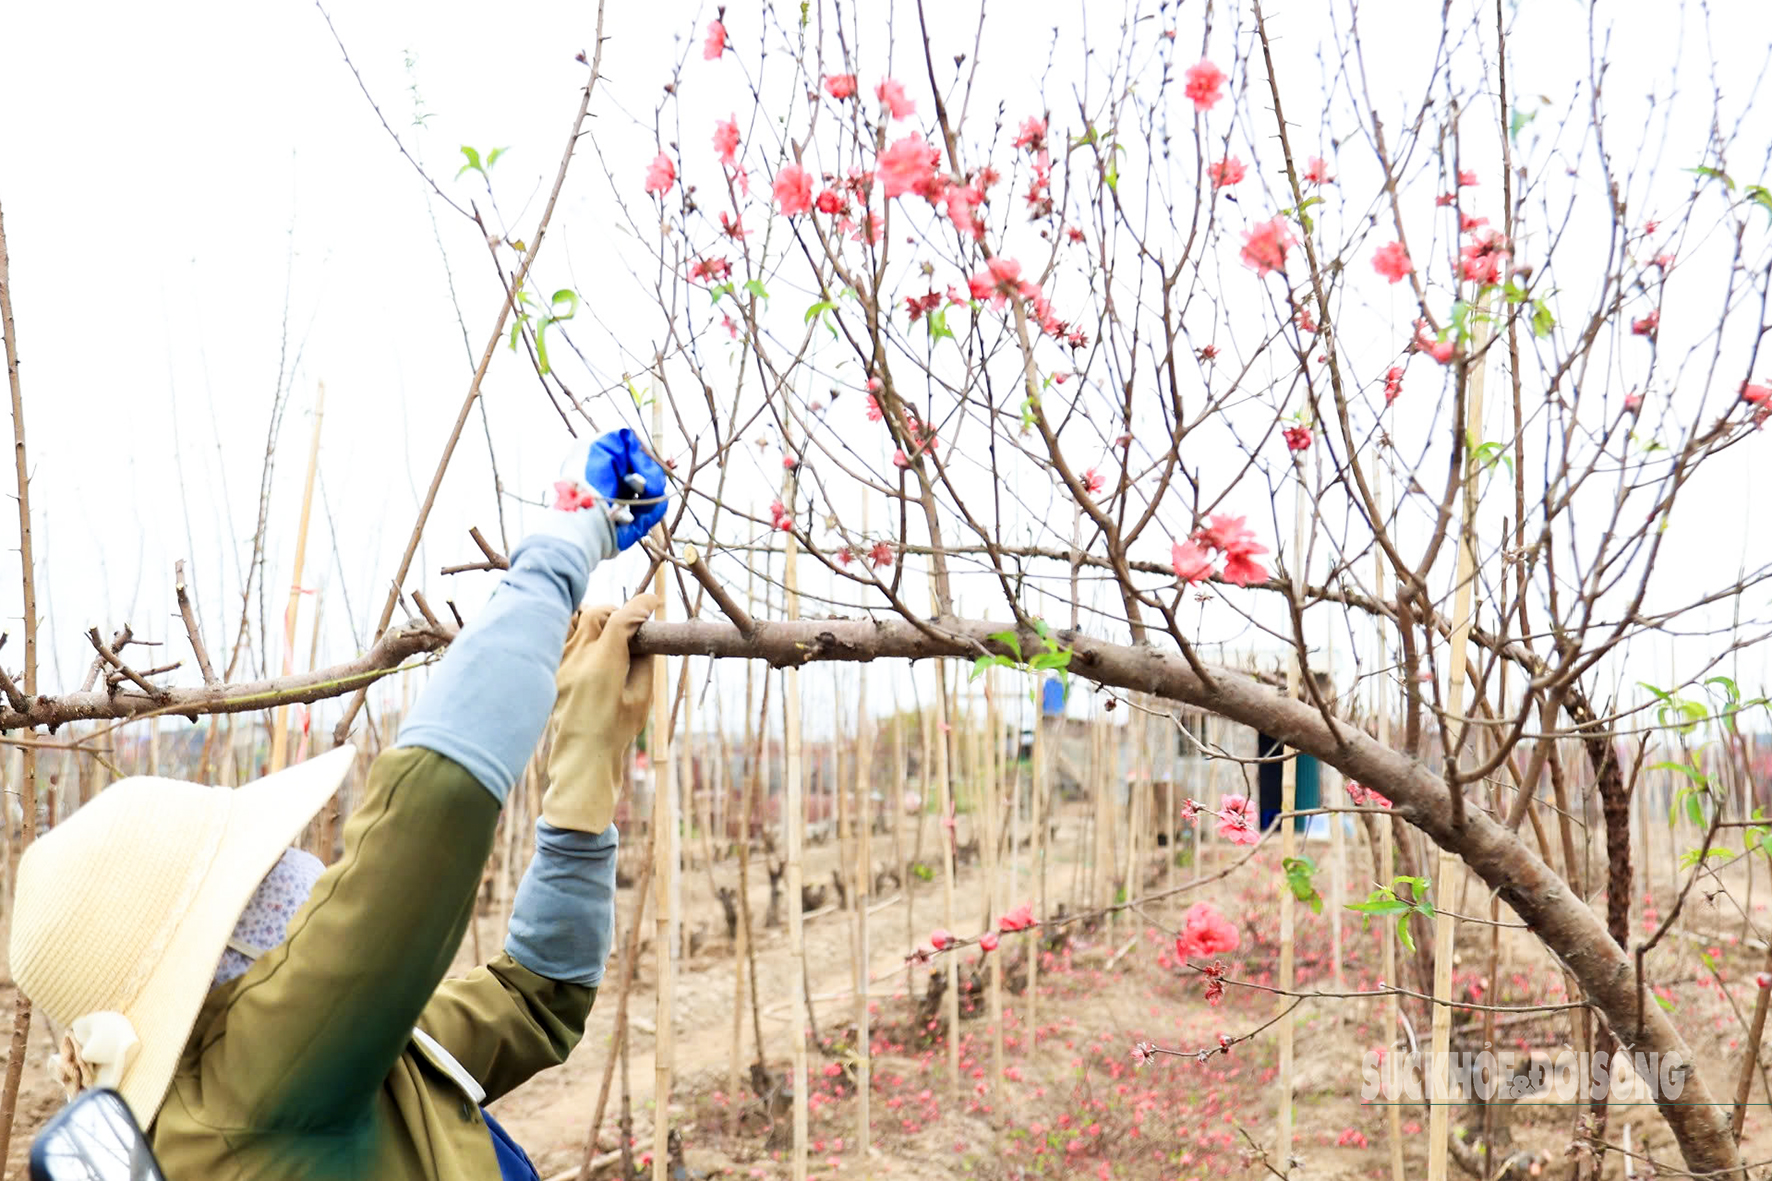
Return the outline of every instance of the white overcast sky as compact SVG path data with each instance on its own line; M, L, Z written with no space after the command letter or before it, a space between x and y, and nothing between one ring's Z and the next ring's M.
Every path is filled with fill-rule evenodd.
M324 660L349 654L344 595L362 633L373 618L471 371L444 272L445 253L476 357L496 314L499 290L471 228L437 205L371 113L313 4L12 4L0 9L0 206L5 213L29 427L48 689L78 680L89 656L80 634L128 621L185 656L171 613L172 562L189 557L212 651L223 660L252 522L268 410L286 349L294 396L283 430L272 513L272 618L282 613L316 383L328 387L320 468L330 522L317 503L304 585L326 587ZM453 195L476 196L469 179L452 182L459 144L511 149L495 170L499 207L518 236L531 228L556 168L583 74L572 55L592 42L593 3L375 4L340 0L328 10L385 116ZM1726 106L1756 83L1772 27L1766 4L1727 0L1714 5L1711 45L1695 10L1642 2L1604 5L1613 42L1608 105L1626 111L1678 59L1695 87L1713 51ZM698 43L712 5L610 4L605 81L593 105L595 138L631 204L652 145L650 113L687 37ZM623 330L620 218L599 155L586 150L573 168L544 258L542 288L576 285L616 336ZM506 484L532 496L547 484L567 438L523 362L501 350L485 389ZM985 27L988 90L1014 118L1043 104L1031 79L1057 23L1118 22L1116 5L993 3ZM451 471L419 564L433 602L454 594L469 611L488 589L485 579L447 585L435 568L474 556L464 533L472 523L497 536L479 416L474 417ZM1516 91L1566 104L1582 79L1585 5L1537 0L1518 24L1513 50ZM1691 584L1732 575L1745 551L1743 512L1761 494L1745 461L1683 535L1674 559L1694 562ZM1362 4L1367 56L1407 94L1440 8L1424 0ZM1320 75L1311 0L1270 6L1301 91ZM1705 109L1694 109L1657 149L1670 203L1690 187L1677 169L1702 157ZM736 90L694 95L682 137L705 154L702 114L743 106ZM957 50L970 50L977 2L940 2ZM20 613L15 555L0 561L0 612L14 631ZM1765 165L1766 119L1757 115L1743 143L1743 162ZM756 5L730 3L735 38L756 37ZM863 40L868 75L889 73L885 38ZM606 571L605 598L633 584L636 557ZM863 4L870 19L914 21L913 5ZM1181 38L1198 42L1200 4L1181 5ZM705 84L698 47L685 73ZM510 504L512 539L521 531L521 505ZM428 121L413 127L415 92Z

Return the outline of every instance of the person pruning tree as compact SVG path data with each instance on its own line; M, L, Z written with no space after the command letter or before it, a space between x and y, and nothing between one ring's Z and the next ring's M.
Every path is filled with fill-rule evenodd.
M234 790L142 776L117 782L32 846L19 864L9 955L15 980L61 1035L56 1069L70 1097L89 1086L116 1088L145 1129L168 1180L237 1178L535 1179L535 1168L482 1106L565 1059L582 1035L613 938L617 831L612 822L625 749L643 727L651 697L650 659L629 660L629 639L657 604L651 596L576 613L594 565L635 543L665 513L665 473L625 429L580 450L543 525L514 549L510 568L484 610L454 641L390 747L375 760L345 831L342 858L329 868L291 844L346 777L356 752L342 748ZM534 855L517 891L503 953L460 979L444 979L473 914L499 811L547 726L553 737Z

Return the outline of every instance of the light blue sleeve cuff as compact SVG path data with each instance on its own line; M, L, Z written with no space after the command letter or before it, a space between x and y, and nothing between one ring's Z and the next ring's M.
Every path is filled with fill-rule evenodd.
M540 976L565 983L594 987L601 985L615 930L615 881L619 834L614 824L599 834L556 828L541 820L536 823L535 853L519 885L510 918L505 950L518 963Z
M572 614L585 594L593 559L584 547L562 537L541 533L525 539L511 555L511 567L484 609L454 640L401 728L395 746L431 749L465 767L502 805L544 731L556 696L556 676ZM602 516L594 512L559 515Z

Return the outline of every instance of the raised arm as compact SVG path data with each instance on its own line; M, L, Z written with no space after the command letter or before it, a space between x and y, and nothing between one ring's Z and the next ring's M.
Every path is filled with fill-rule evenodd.
M413 1028L444 975L465 931L500 808L543 731L555 699L555 676L571 620L595 562L634 540L663 510L663 474L625 433L645 465L641 473L654 504L614 520L602 507L615 496L594 483L599 499L563 495L562 502L589 507L550 512L543 527L514 550L511 568L485 609L453 643L401 730L396 746L375 761L365 797L346 826L344 856L322 876L284 942L256 964L229 1003L225 1036L204 1051L217 1056L214 1075L248 1092L239 1097L257 1126L313 1129L348 1124L360 1118L409 1040Z
M626 749L643 727L651 700L651 660L629 661L628 644L637 627L657 606L648 594L613 612L599 608L582 613L561 661L549 759L549 784L536 827L535 854L517 890L504 955L463 979L444 981L420 1022L494 1098L565 1058L580 1037L614 937L616 856L620 837L612 821Z

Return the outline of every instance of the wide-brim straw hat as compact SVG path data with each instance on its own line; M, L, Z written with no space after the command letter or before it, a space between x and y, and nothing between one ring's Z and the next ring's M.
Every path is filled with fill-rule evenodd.
M9 948L11 970L20 989L61 1030L64 1084L115 1086L145 1129L157 1114L233 929L260 882L345 779L356 756L347 746L232 790L152 776L119 780L31 845L19 862Z

